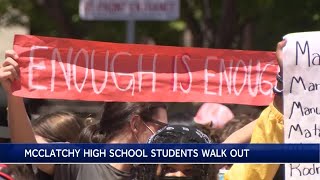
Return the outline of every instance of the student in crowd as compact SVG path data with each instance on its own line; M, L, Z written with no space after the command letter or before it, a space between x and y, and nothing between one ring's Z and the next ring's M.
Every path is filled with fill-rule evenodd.
M154 133L156 129L159 129L162 123L166 122L168 120L159 118L155 120L161 113L166 114L164 108L156 108L157 113L153 114L151 118L144 118L141 114L132 112L133 116L120 116L119 122L126 121L122 125L123 131L111 129L106 126L110 125L105 117L118 117L114 111L108 112L111 114L104 114L99 123L89 127L83 134L85 142L121 143L140 142L144 142L146 139L148 131ZM259 118L246 126L250 127L245 130L245 134L251 134L254 127L251 143L283 143L283 126L282 105L282 100L281 93L275 91L277 93L272 104L262 112ZM55 175L58 174L55 179L128 179L132 175L127 171L132 168L132 165L115 165L111 164L111 165L102 166L98 165L68 165L64 169L62 164L57 166L61 168L56 168ZM276 164L238 164L233 166L229 172L225 175L225 179L245 179L272 179L280 166ZM12 81L18 77L18 66L14 59L19 57L13 52L7 52L6 55L7 58L0 69L0 79L7 92L10 92L10 85ZM9 109L9 115L15 114L11 107L18 107L22 107L22 102L15 97L10 97L8 105ZM277 55L281 70L280 75L282 71L282 62L281 55L285 42L283 41L278 44ZM19 126L31 126L29 121L21 118L20 121L13 122L12 124L19 123ZM282 85L279 81L276 89L282 89ZM22 138L20 142L29 142L28 139ZM27 133L30 137L33 134L27 131ZM127 132L126 137L121 132ZM131 130L130 134L125 130Z
M199 124L205 125L211 128L218 129L220 129L224 127L226 123L227 123L232 119L234 118L234 115L230 109L226 106L221 104L215 103L204 103L199 109L195 117L194 116L194 121Z
M284 124L283 119L283 101L282 92L277 90L282 90L283 86L281 81L278 81L275 92L274 101L261 113L259 118L249 123L240 129L234 132L225 139L222 143L284 143L284 133L283 129ZM224 179L227 180L245 180L252 179L261 180L284 179L284 169L283 165L277 164L236 164L225 174ZM276 52L277 58L280 68L279 76L282 77L283 62L283 57L282 50L286 43L286 41L282 41L278 43ZM214 136L217 133L213 133Z
M104 111L100 120L96 123L85 128L80 136L80 142L91 143L146 143L149 137L167 124L167 118L166 105L163 103L120 103L105 103ZM55 179L64 180L101 179L132 179L131 169L134 165L130 164L88 164L76 165L72 164L70 165L56 165L55 171L54 175Z
M237 136L242 136L243 139L247 139L247 142L242 142L245 143L249 143L251 138L252 133L246 133L240 134L243 129L244 128L249 124L255 120L250 117L250 116L243 114L235 117L225 124L225 126L217 132L215 130L212 134L216 135L218 132L218 135L221 143L222 142L227 143L227 141L236 142L232 140L229 139L233 136L230 135ZM255 125L255 121L252 125L254 126ZM252 132L252 130L249 130L249 132Z
M34 133L35 133L36 141L39 143L66 142L75 143L79 141L79 136L81 132L87 123L87 119L83 119L79 117L73 113L69 112L55 112L53 113L52 113L41 116L33 121L32 120L32 125Z
M209 134L211 139L217 139L217 142L222 143L249 143L251 138L253 128L247 128L250 126L246 126L249 124L254 120L248 116L243 114L244 115L237 116L233 118L233 119L226 123L222 129L209 129ZM223 171L230 169L231 165L233 164L222 164L216 166ZM243 142L238 142L241 141Z
M256 120L256 124L254 127L252 137L250 143L284 143L284 135L283 108L283 101L282 92L283 86L281 81L278 81L275 90L275 94L273 102L261 113L260 117ZM274 179L276 174L279 169L280 165L278 164L234 164L230 170L224 176L226 180L235 180L233 179L242 180L254 179L257 180L270 180ZM280 67L280 73L279 71L280 78L282 78L283 66L283 57L282 50L286 43L286 41L282 41L278 43L276 52L278 63Z
M219 137L222 141L222 143L250 143L251 138L252 136L253 130L256 124L256 121L258 120L253 120L240 129L237 130L230 135L226 137L226 136L222 138L220 137Z
M148 138L161 128L167 124L167 116L166 105L163 103L124 103L116 102L114 103L105 103L104 111L100 120L84 129L80 137L80 142L95 143L145 143ZM18 63L15 61L20 57L13 51L6 51L6 60L1 64L0 71L0 80L8 95L8 103L9 125L13 142L28 143L36 143L35 134L25 109L22 98L13 96L11 94L11 83L15 80L19 78L19 70ZM82 165L78 165L74 164L70 165L62 165L42 164L37 167L43 171L51 175L54 175L54 179L64 180L65 179L123 179L130 179L131 177L130 170L133 165L127 164L104 164L96 165L92 164Z
M34 131L34 136L37 143L42 143L65 142L78 142L80 132L84 127L84 121L73 114L68 112L56 112L40 117L32 122L32 126ZM21 164L17 165L13 164L8 166L9 173L17 179L31 179L32 175L34 176L33 179L36 178L39 180L49 180L54 178L50 175L49 174L53 173L54 169L52 165L46 166L48 165L31 165ZM15 136L25 136L21 133ZM21 143L13 139L12 141L16 143ZM34 141L34 139L30 139L30 143ZM26 127L18 127L21 129ZM40 166L40 169L36 168Z
M217 174L214 165L204 164L167 164L151 165L139 165L135 166L132 170L136 180L145 180L174 179L178 179L207 180L216 179ZM169 125L159 131L149 139L148 143L173 143L177 144L182 143L215 143L217 142L212 142L210 138L200 130L193 126L181 125L176 124L174 125Z
M6 60L1 64L0 71L0 79L2 86L7 93L8 105L8 125L10 130L11 142L16 143L41 143L64 142L78 142L80 133L85 126L85 120L80 118L73 114L68 112L57 112L45 115L40 117L31 123L30 121L22 98L13 96L11 94L11 84L14 79L18 77L18 64L14 60L15 55L13 51L6 52ZM38 179L52 179L52 175L54 171L54 165L46 164L39 164L34 167ZM19 170L22 168L14 168L13 164L10 168L15 170ZM27 167L24 169L31 169Z
M33 129L37 143L54 143L58 142L63 143L75 143L79 141L79 136L81 132L85 126L87 119L83 119L79 117L73 113L67 112L55 112L45 115L41 116L37 119L32 122ZM43 180L48 180L53 179L54 165L37 165L33 168L38 179Z
M256 121L253 121L249 116L241 117L246 115L241 115L236 117L228 107L224 105L215 103L204 103L199 109L196 115L193 119L196 124L199 124L204 126L205 131L212 131L210 134L211 138L219 138L221 143L249 143L251 138L252 132Z

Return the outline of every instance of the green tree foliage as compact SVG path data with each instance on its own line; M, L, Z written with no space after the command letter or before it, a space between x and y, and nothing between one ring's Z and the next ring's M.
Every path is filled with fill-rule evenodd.
M310 31L317 30L320 26L320 13L317 11L320 6L320 0L307 0L303 1L299 0L284 1L268 0L248 0L244 1L230 0L181 0L181 16L179 20L168 22L137 22L136 27L136 31L137 43L141 39L145 37L153 38L157 44L166 45L183 46L184 31L189 30L192 35L192 45L196 47L225 48L244 49L267 50L274 50L275 44L286 34L291 32ZM16 24L21 24L29 26L32 34L95 40L114 42L125 42L125 22L117 21L84 21L80 19L78 11L79 0L0 0L0 6L1 24L6 26Z

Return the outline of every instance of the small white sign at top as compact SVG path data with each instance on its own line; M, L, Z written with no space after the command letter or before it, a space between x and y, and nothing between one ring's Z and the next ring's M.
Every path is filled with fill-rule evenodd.
M80 0L79 11L81 19L88 20L127 20L154 20L161 21L174 20L180 17L180 0Z

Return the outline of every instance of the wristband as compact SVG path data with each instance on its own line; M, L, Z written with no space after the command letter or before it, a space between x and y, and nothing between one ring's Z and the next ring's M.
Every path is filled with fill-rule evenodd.
M275 94L282 95L283 93L283 89L281 90L278 89L277 86L275 86L273 87L273 91Z

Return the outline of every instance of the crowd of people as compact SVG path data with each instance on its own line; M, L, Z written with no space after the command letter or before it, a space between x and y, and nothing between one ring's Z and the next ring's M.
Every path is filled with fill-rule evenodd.
M194 118L181 114L169 119L167 114L168 108L166 103L151 102L147 103L119 102L109 102L105 103L100 117L94 118L82 118L71 112L58 111L41 116L35 120L30 121L23 99L12 95L11 84L14 80L19 80L19 65L16 60L20 57L13 51L6 51L6 56L0 67L0 78L1 84L7 95L7 102L8 126L10 130L10 142L15 143L52 143L56 142L75 143L283 143L282 90L282 84L278 81L275 92L274 101L263 111L258 119L253 119L247 116L236 116L226 106L212 103L204 103ZM218 178L219 169L228 169L223 179L232 180L254 180L283 179L283 171L279 164L268 164L200 165L181 164L157 165L144 164L140 165L126 164L53 164L11 165L0 164L0 179L13 179L18 180L41 179L70 180L98 180L106 179L110 180L159 179L171 179L175 178L205 180ZM280 76L282 71L282 48L286 45L284 40L277 45L277 56L281 71Z

